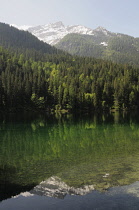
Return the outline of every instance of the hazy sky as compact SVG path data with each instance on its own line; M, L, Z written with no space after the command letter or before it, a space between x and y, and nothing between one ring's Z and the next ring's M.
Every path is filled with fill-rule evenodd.
M94 29L99 26L105 27L108 30L115 32L119 32L131 35L139 38L139 0L0 0L0 22L3 22L11 24L24 25L32 25L30 26L40 25L61 21L66 25L73 25L80 24Z

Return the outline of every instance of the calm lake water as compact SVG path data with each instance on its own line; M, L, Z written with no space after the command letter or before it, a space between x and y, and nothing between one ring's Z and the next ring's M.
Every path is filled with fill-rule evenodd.
M9 115L0 116L0 209L4 210L25 209L23 210L66 209L97 209L101 210L116 209L139 209L139 117L139 113L117 113L85 116L78 116L66 115L62 117L58 115L54 116L49 116L35 114Z

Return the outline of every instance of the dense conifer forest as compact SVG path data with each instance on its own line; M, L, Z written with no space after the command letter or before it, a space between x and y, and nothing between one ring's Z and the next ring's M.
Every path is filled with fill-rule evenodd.
M128 109L139 108L139 103L138 99L139 95L139 68L133 68L132 66L116 64L111 62L89 58L70 57L63 57L58 59L53 56L53 62L52 62L49 54L50 61L35 61L31 58L27 60L23 54L17 56L9 53L1 47L0 50L0 109L11 110L34 108L48 111L53 110L59 110L63 109L72 111L79 110L90 111L88 110L109 109L113 108L116 109Z
M15 34L13 38L8 35L4 24L6 42L3 35L0 35L1 42L0 53L0 109L7 111L30 110L35 109L49 112L57 110L63 110L72 112L79 111L85 111L87 112L97 110L124 109L139 109L139 67L125 64L117 64L110 61L105 61L101 59L97 59L88 57L84 57L72 56L46 44L38 40L33 36L27 32L20 32L12 27L8 26L8 31L13 30ZM21 37L24 37L27 33L25 40L18 44L20 37L19 33L21 33ZM35 40L37 44L31 44L31 40ZM29 44L27 44L28 40L28 34L30 38ZM17 41L15 41L16 37L18 37ZM42 47L37 45L40 45L41 43Z

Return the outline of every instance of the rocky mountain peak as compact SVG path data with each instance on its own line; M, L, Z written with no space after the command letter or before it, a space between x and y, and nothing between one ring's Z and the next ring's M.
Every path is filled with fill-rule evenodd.
M97 31L108 31L104 28L105 27L99 26L94 30Z
M110 32L106 29L103 27L100 26L98 27L93 31L95 32L99 32L104 34L107 35L108 35L112 32Z

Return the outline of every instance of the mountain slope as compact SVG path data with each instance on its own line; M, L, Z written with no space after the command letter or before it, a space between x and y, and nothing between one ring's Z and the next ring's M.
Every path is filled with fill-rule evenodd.
M92 35L88 35L70 34L66 36L56 45L55 46L59 49L61 49L73 55L86 56L111 60L114 62L126 63L135 64L139 64L139 38L135 38L127 35L121 34L114 34L112 33L108 35L102 33L104 32L98 32L100 33L96 33L93 37Z
M97 57L102 57L103 54L106 47L105 48L103 44L101 45L96 45L93 41L93 36L88 35L72 34L68 34L56 45L54 45L58 48L68 52L74 55L83 56L89 56L99 58ZM105 44L107 43L105 42L104 42Z
M54 54L57 53L58 50L54 47L53 47L48 44L41 41L30 33L26 31L24 31L18 30L18 29L8 25L9 24L1 23L0 24L0 45L6 48L11 49L11 48L15 50L19 50L19 49L23 51L26 50L34 50L40 53Z

